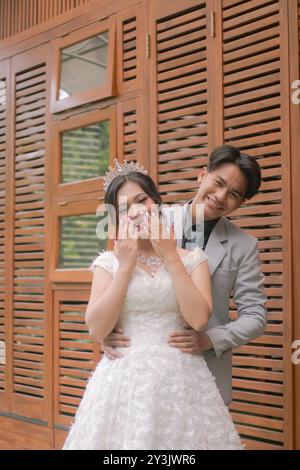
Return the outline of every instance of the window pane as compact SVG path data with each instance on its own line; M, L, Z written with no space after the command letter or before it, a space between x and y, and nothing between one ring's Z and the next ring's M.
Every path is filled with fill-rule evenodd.
M104 175L108 168L109 162L109 121L104 121L85 127L67 131L62 134L62 171L61 182L65 183L77 181Z
M105 85L107 80L107 64L108 42L108 30L98 35L77 43L61 50L61 74L59 96L59 100L69 97L79 92L91 89Z
M106 249L107 236L105 239L98 239L96 233L97 224L101 223L105 216L103 214L101 217L94 214L70 216L61 217L60 245L59 268L88 268L92 261L101 249ZM101 235L105 232L101 231Z

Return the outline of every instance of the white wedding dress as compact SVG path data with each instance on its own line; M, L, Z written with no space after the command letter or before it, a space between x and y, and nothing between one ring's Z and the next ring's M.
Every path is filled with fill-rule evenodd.
M88 380L85 392L66 440L62 449L125 450L145 449L160 450L243 449L242 445L227 408L224 403L217 388L213 377L201 355L190 355L168 345L166 339L170 333L181 328L186 324L180 312L175 290L169 273L163 264L153 277L141 268L136 267L131 278L123 307L119 317L118 324L131 339L131 346L117 349L125 355L112 361L103 356ZM89 269L93 271L98 265L114 275L118 268L118 260L112 251L104 251L95 259ZM187 254L180 255L188 273L207 258L199 247Z

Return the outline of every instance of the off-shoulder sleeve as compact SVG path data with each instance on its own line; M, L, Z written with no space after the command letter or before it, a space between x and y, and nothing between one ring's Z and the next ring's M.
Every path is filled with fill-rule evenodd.
M94 273L97 266L101 267L111 274L114 274L115 270L116 270L118 261L112 251L101 251L97 257L95 257L88 269Z
M188 269L189 273L191 273L196 269L198 265L208 260L208 258L200 247L198 247L193 250L187 255L186 256L186 265Z

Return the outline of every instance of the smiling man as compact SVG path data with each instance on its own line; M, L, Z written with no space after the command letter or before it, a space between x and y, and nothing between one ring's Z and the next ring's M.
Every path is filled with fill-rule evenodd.
M232 398L232 349L247 343L263 334L266 324L266 298L263 288L263 276L261 271L256 239L228 220L226 216L230 215L246 201L252 198L259 190L261 179L260 167L254 158L241 152L233 146L223 145L212 151L207 168L201 168L198 176L199 190L194 198L181 208L186 215L192 214L192 220L195 221L197 204L202 204L204 208L204 237L202 247L208 258L212 284L213 312L206 331L198 332L187 326L184 330L171 332L167 341L169 345L189 354L203 354L220 390L225 403L229 404ZM122 355L113 349L119 346L130 346L130 338L124 337L121 329L116 328L104 342L104 353L112 359ZM197 224L190 233L184 233L176 242L184 248L194 249L200 241L197 235ZM229 304L231 293L237 308L237 319L232 322L229 318Z

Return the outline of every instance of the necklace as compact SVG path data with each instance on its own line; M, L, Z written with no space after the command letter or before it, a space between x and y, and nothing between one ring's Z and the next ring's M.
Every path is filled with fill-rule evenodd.
M139 253L137 258L138 262L145 265L149 267L151 276L153 277L158 269L162 266L163 262L161 258L158 256L148 256L142 253Z

